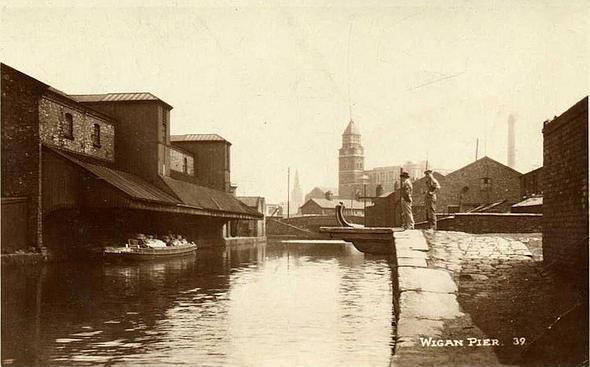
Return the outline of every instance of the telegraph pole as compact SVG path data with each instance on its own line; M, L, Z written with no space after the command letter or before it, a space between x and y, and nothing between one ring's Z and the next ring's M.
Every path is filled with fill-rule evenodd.
M287 218L290 218L290 167L288 167L287 187Z

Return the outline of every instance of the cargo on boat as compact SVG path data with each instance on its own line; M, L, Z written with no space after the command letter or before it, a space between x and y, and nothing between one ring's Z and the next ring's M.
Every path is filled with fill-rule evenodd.
M197 249L197 245L190 242L179 243L171 246L166 246L163 241L155 240L144 242L140 240L130 239L124 247L106 247L103 252L105 259L112 260L148 260L160 258L183 256L193 255Z

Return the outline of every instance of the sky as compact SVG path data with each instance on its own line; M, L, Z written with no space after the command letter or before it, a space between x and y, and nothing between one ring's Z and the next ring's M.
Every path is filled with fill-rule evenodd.
M297 170L304 194L316 186L338 187L338 153L342 133L351 117L359 126L365 151L365 169L428 159L432 168L455 169L474 161L476 142L479 138L479 152L506 164L508 115L516 116L516 169L524 173L542 165L542 122L559 115L589 93L589 27L590 5L582 1L482 1L474 2L297 1L285 2L219 1L134 2L0 1L0 61L69 94L148 91L172 105L171 133L218 133L232 143L231 179L238 187L238 195L266 196L268 203L287 201L287 169Z

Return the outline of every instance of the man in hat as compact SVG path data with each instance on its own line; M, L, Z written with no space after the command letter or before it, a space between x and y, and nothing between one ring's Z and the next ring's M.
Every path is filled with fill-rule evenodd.
M401 182L401 203L403 226L404 229L414 229L414 221L412 211L412 195L413 187L407 172L403 172L400 174Z
M440 184L434 177L431 170L426 170L424 173L426 178L425 182L426 186L425 208L426 214L426 221L427 219L429 229L436 229L436 193L440 188Z

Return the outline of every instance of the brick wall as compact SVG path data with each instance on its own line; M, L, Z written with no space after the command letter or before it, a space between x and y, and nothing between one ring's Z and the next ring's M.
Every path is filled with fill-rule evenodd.
M41 210L40 151L38 109L39 96L47 86L2 63L1 68L1 170L2 177L1 184L2 197L25 197L27 202L27 246L42 246L41 228ZM2 246L7 245L8 238L2 237Z
M395 205L395 199L399 200L397 194L391 194L387 196L375 198L373 205L367 206L366 211L366 225L369 227L390 227L399 226L399 211L394 211L397 206L399 210L399 205Z
M521 197L529 197L538 195L542 195L543 191L543 166L532 171L526 173L522 175L520 180L521 184Z
M542 222L542 214L523 214L501 213L460 213L451 217L439 219L437 225L438 230L445 230L458 231L470 233L534 233L541 232Z
M62 98L49 94L40 98L39 105L40 136L43 143L63 149L90 156L94 158L111 161L114 161L114 148L115 129L113 121L108 120L91 113L87 108L84 108L74 102L69 102ZM73 122L73 134L72 138L67 138L65 118L66 114L71 114ZM93 139L95 123L100 127L100 146L96 146Z
M28 216L27 199L26 197L20 198L2 198L1 203L1 236L2 240L1 253L12 253L26 248L28 243L27 239L28 227Z
M567 271L577 272L587 279L588 269L588 114L588 96L561 115L549 122L545 122L543 130L544 139L543 194L543 246L544 260L549 264L553 263L560 264L555 268Z
M484 157L474 162L445 176L435 174L435 178L439 181L441 188L437 195L437 212L447 212L449 205L461 205L461 211L468 210L481 204L498 202L507 199L506 207L508 212L511 205L520 201L520 173L488 157ZM425 213L423 208L426 189L424 178L413 183L414 188L413 193L414 217L417 222L425 220ZM492 179L487 189L482 187L482 178Z
M194 175L194 159L192 155L181 151L177 149L173 148L169 149L170 159L170 169L174 170L178 172L182 172L192 176ZM185 157L187 162L186 169L186 173L184 167Z

